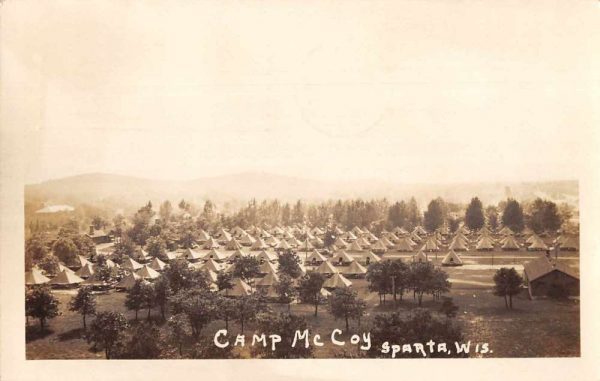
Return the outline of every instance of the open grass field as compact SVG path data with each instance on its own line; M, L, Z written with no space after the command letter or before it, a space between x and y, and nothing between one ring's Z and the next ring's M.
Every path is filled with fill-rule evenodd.
M459 314L454 320L463 327L465 339L474 343L488 342L492 352L485 357L545 357L580 356L580 318L579 301L575 299L560 301L545 299L528 300L526 291L514 299L514 308L511 312L505 309L503 299L492 294L493 274L501 266L514 267L521 273L523 264L545 254L541 252L470 252L460 253L465 265L461 267L446 267L452 285L451 292L446 296L451 296L459 307ZM75 291L54 291L60 302L61 315L50 321L48 332L40 336L38 322L30 319L26 346L28 359L104 359L103 352L94 353L83 337L81 317L67 310L67 304ZM411 295L405 295L403 301L395 307L389 296L385 305L379 305L378 294L368 292L366 280L352 279L353 287L368 304L367 315L358 326L356 321L351 321L351 333L361 333L368 330L369 321L375 314L396 310L407 313L418 305ZM328 337L335 328L345 329L343 321L337 321L328 313L326 305L320 306L317 318L313 316L314 306L294 303L291 308L292 313L305 316L312 332ZM124 307L125 294L112 291L107 294L98 294L98 311L109 310L123 312L131 320L135 315ZM355 345L337 347L325 340L326 346L315 349L314 356L322 358L358 356L359 351ZM579 269L579 252L561 253L560 259ZM224 322L217 320L204 329L203 334L211 338L218 329L224 328ZM423 307L438 311L441 302L433 302L430 296L424 296ZM428 258L436 264L441 262L444 253L430 253ZM412 253L391 253L383 257L407 259ZM249 347L236 351L241 358L250 357ZM274 311L287 311L287 305L270 304ZM229 329L232 334L239 333L239 324L230 323ZM247 324L245 333L250 336L254 331L254 324ZM159 320L159 311L152 311L152 318ZM146 319L146 312L140 311L140 319Z

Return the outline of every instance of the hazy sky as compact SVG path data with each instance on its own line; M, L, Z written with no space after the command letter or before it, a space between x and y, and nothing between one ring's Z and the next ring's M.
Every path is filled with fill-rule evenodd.
M599 102L600 66L600 6L598 1L309 1L101 1L6 1L2 6L2 75L4 124L22 131L28 152L25 179L29 182L88 172L107 172L154 178L184 179L248 171L263 171L304 177L342 179L375 178L399 182L440 182L556 179L577 179L588 154L580 147L600 124Z

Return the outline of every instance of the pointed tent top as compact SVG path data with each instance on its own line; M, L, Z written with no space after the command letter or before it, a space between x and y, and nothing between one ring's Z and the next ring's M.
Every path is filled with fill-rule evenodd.
M123 269L132 270L137 270L141 268L143 266L142 265L133 259L129 257L122 262L121 266Z
M425 255L423 251L419 251L417 254L412 257L413 262L427 262L428 260L427 256Z
M207 249L212 249L219 248L220 246L218 242L213 238L212 237L205 243L204 248Z
M221 261L225 259L226 257L224 254L219 251L215 249L212 249L204 255L204 259L208 259L208 260L212 259L216 261Z
M324 274L333 274L338 272L338 270L332 265L330 261L325 261L315 270L317 273Z
M350 275L357 275L366 274L367 270L367 269L356 261L353 261L347 268L343 270L343 274Z
M84 280L78 276L73 273L70 273L66 271L62 271L55 277L49 282L49 284L54 285L69 285L82 283Z
M267 272L266 275L255 283L256 286L261 287L272 286L279 282L279 278L277 274L273 272Z
M249 285L239 278L234 278L232 281L232 289L228 290L223 290L222 292L229 296L239 297L243 296L247 296L251 294L252 291Z
M26 285L32 285L43 284L49 282L50 280L49 278L42 274L42 272L38 269L34 267L28 272L26 272L25 281Z
M159 271L163 270L166 266L166 264L158 258L156 256L152 261L149 266L154 270Z
M199 268L203 270L206 269L211 270L216 272L220 272L224 267L211 258L212 259L209 259Z
M94 270L92 264L88 262L88 263L79 269L75 274L76 275L82 278L86 278L91 276L94 274Z
M442 265L449 266L459 266L463 265L462 259L459 257L460 256L453 251L455 250L450 250L447 254L442 261Z
M336 251L331 260L332 263L349 263L355 260L354 259L354 258L347 253L347 252L343 250Z
M147 265L143 265L141 269L136 272L136 276L137 275L144 279L154 279L159 277L160 275L158 272Z
M358 252L363 251L363 249L360 244L356 241L353 241L347 248L347 250L351 251L355 251Z
M323 262L327 260L328 259L316 250L313 250L309 256L307 258L306 262L309 263L314 262L312 261L319 262Z
M131 273L126 276L122 278L120 282L114 287L119 288L121 288L128 289L134 286L135 282L140 279L142 278L134 273Z
M340 273L336 273L328 279L323 283L323 287L332 289L339 288L347 288L352 286L352 282L350 281L346 278Z

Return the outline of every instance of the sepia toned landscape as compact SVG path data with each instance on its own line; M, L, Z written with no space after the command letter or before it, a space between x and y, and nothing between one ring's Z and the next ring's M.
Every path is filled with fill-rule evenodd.
M96 358L337 358L392 357L379 350L384 342L401 344L434 341L489 346L489 351L451 354L428 353L428 357L579 357L579 230L576 182L521 185L529 197L517 200L510 196L496 203L483 204L476 196L452 202L439 197L421 205L414 199L333 199L317 201L266 199L230 199L220 204L203 198L151 199L136 206L111 195L116 190L111 176L92 175L27 186L26 211L27 359ZM306 330L327 339L338 328L337 341L349 341L352 335L370 334L370 350L361 349L361 345L338 345L326 339L323 346L290 347L296 331ZM265 332L279 333L287 345L276 348L250 345L250 339ZM231 344L223 350L214 345L214 334L225 328ZM419 352L400 352L393 357L423 357ZM237 335L247 336L247 345L232 345ZM510 185L495 193L512 196ZM77 193L86 194L85 202Z

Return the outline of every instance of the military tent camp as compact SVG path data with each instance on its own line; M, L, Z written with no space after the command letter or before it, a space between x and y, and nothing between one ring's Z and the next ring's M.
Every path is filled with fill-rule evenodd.
M339 248L346 249L344 248L348 247L348 243L344 241L341 237L339 237L334 241L334 245L338 247Z
M527 250L532 251L543 251L548 250L548 247L542 239L537 236L534 236L538 239L536 239L528 246Z
M461 266L464 264L459 256L454 250L450 250L446 255L442 261L442 266Z
M514 233L511 229L506 226L502 228L498 233L500 235L506 236L507 235L514 235Z
M416 244L416 243L409 238L410 237L405 237L400 239L399 239L396 245L395 246L395 250L399 251L400 252L408 252L413 251Z
M288 250L292 248L292 246L285 240L281 240L279 244L276 246L276 250Z
M204 243L210 239L211 238L209 234L205 231L202 229L198 232L196 241L200 243Z
M578 249L578 243L576 238L572 236L570 236L563 238L558 244L561 250L572 251L577 251Z
M427 232L423 227L419 225L414 228L412 233L420 236L428 234L427 233Z

